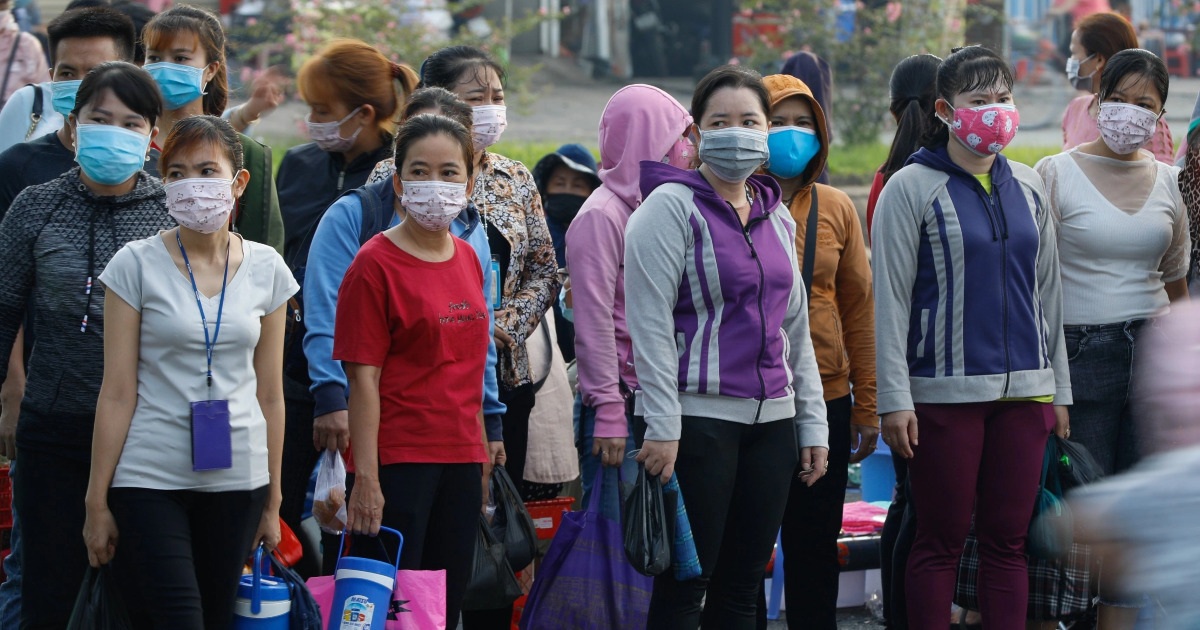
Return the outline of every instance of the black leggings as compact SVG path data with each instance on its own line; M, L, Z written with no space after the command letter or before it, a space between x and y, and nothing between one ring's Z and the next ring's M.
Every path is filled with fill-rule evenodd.
M249 491L206 492L184 490L159 490L136 488L111 488L108 501L120 535L112 565L118 587L131 613L130 618L134 629L210 630L230 627L239 579L252 547L267 499L269 486Z
M473 564L475 544L479 525L478 515L482 505L482 466L478 464L393 464L379 467L379 484L385 500L381 524L399 531L405 537L399 567L411 570L445 570L447 590L447 622L449 627L456 627ZM351 544L354 555L393 563L395 558L397 539L385 533L378 538L383 544L362 536L354 536ZM354 475L347 475L348 493L353 491Z
M893 453L893 463L897 480L894 500L889 508L881 536L880 548L881 560L881 579L885 627L891 630L905 630L908 626L905 577L908 560L916 530L916 519L907 478L908 474L907 460Z

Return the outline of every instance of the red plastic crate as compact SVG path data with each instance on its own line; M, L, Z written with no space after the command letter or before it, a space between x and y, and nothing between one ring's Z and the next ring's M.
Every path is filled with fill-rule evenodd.
M543 501L527 502L525 505L533 520L537 536L541 540L548 540L553 538L561 523L563 513L568 512L576 499L569 497L561 497Z
M12 484L9 474L9 466L0 467L0 530L5 529L11 529L13 525L12 508L13 495Z

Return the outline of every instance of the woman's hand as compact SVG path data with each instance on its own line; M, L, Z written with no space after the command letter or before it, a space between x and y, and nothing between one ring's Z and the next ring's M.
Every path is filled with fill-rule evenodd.
M1071 432L1070 428L1069 407L1061 405L1053 405L1056 421L1054 432L1057 436L1063 439L1069 438Z
M377 479L356 475L354 484L348 504L347 528L351 533L373 536L378 534L382 521L382 511L384 504L384 498Z
M850 464L857 463L862 461L876 450L877 440L881 430L877 427L851 424L850 428L851 434L851 439L850 441L852 452L849 459Z
M677 457L679 445L679 440L666 441L645 440L635 460L643 463L648 474L660 476L661 483L665 485L674 474L674 467Z
M824 447L805 447L801 449L800 457L801 461L801 471L797 477L804 482L810 488L828 472L828 449Z
M254 548L256 548L261 544L269 551L273 550L277 547L281 540L281 535L280 518L278 512L278 508L273 508L269 506L263 510L255 537L254 542Z
M601 455L601 462L603 466L615 467L619 467L625 458L626 438L593 438L593 444L592 455Z
M893 452L906 459L910 459L914 456L913 447L918 445L917 417L914 410L907 410L888 413L882 416L882 432L884 441Z
M119 533L113 516L108 508L87 509L83 534L88 552L88 558L91 566L97 568L110 562L114 556L119 537Z

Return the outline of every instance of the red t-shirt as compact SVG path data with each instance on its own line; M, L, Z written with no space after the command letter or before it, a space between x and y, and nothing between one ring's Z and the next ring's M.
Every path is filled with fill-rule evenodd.
M333 353L336 360L380 367L380 421L378 443L380 466L401 463L474 463L486 461L478 415L481 409L483 379L489 340L489 320L482 292L483 279L478 257L470 245L454 237L455 253L447 262L425 262L403 251L381 233L364 244L346 273L338 294Z

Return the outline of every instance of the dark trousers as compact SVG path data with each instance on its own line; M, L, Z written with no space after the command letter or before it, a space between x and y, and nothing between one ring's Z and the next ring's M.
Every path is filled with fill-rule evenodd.
M251 491L205 492L182 490L157 490L138 488L112 488L109 492L109 503L120 535L112 565L119 590L131 613L130 618L134 629L189 630L211 630L231 627L234 603L242 569L251 551L269 492L268 485Z
M379 467L380 488L384 496L382 524L399 531L405 537L400 559L400 568L410 570L445 570L447 590L447 620L449 627L456 627L472 568L482 500L482 468L480 464L393 464ZM354 555L392 563L395 559L397 540L386 533L373 540L364 536L353 536L352 551ZM354 475L347 475L348 492L353 490Z
M511 390L501 388L500 399L507 407L507 411L503 418L503 427L506 458L505 468L519 490L524 491L523 474L527 456L529 425L529 418L536 400L532 385L527 384ZM463 626L465 630L506 630L510 628L513 610L511 605L500 609L463 611ZM512 567L517 572L525 567Z
M20 472L14 479L14 499L22 520L23 579L21 589L21 630L43 629L60 630L67 624L88 563L87 551L82 534L86 514L84 501L90 474L90 465L86 460L62 456L56 453L23 446L20 455Z
M837 541L841 531L850 453L851 396L847 396L826 402L829 431L829 472L811 488L793 475L790 492L780 531L784 562L784 583L788 625L789 629L837 630L836 616L840 570Z
M1037 493L1047 439L1056 419L1051 405L1042 402L996 402L963 404L916 404L921 439L909 464L909 476L917 518L916 536L910 554L905 581L909 627L915 630L944 630L954 591L958 565L974 512L974 523L979 542L980 611L990 628L1024 628L1029 586L1025 543Z
M288 398L286 402L284 445L281 470L281 485L282 499L280 509L280 517L297 535L302 544L303 556L294 568L304 578L320 575L332 575L339 537L322 532L320 548L302 532L301 525L309 484L314 468L322 453L313 446L313 429L314 423L312 402Z
M911 501L911 490L908 483L908 461L893 453L893 464L897 481L894 500L889 508L881 535L880 547L881 563L881 584L883 595L883 610L885 625L889 630L906 630L908 626L905 593L905 573L916 529L915 511Z
M719 586L719 596L709 596L705 627L723 630L753 630L756 626L757 599L763 577L784 512L790 485L799 458L794 424L788 420L749 425L708 418L684 416L675 469L692 528L702 571L701 577L680 583L670 570L655 579L647 628L693 630L701 625L702 605L711 583Z

